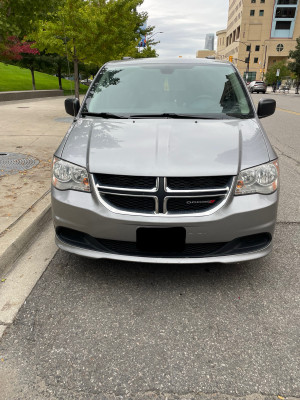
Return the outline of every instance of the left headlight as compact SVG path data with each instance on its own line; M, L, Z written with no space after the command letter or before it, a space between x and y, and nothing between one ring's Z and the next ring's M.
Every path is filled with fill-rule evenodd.
M264 164L248 169L244 170L240 172L238 177L236 186L235 195L254 194L252 193L265 194L270 194L277 190L279 182L279 167L278 160L277 160Z
M86 169L66 161L54 157L53 159L52 178L52 182L55 187L60 190L77 190L86 192L90 192L90 187L88 174Z

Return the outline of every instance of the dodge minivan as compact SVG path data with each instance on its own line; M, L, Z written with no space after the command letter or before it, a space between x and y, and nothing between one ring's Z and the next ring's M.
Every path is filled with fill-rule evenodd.
M53 157L52 206L57 245L62 249L86 257L157 263L229 263L255 259L265 256L271 251L278 201L279 169L277 157L259 120L274 113L276 104L272 99L261 99L256 110L238 70L231 63L205 59L181 59L170 60L156 59L134 59L108 62L99 71L89 88L81 106L78 99L65 99L66 112L74 117L72 124Z

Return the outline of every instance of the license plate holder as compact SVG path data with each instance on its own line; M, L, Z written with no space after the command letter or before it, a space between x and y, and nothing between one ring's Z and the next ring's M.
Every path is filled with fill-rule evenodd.
M184 250L186 238L186 229L182 227L168 228L158 228L145 227L141 228L138 228L136 234L136 243L139 250L151 252L160 252L164 253L175 252L180 252Z

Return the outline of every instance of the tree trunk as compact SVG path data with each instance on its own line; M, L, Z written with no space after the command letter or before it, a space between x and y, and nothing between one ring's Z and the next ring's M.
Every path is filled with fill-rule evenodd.
M34 69L32 68L30 68L32 79L32 84L33 90L36 90L35 79L34 73Z
M74 45L74 73L75 91L75 96L78 100L79 98L79 71L78 60L76 54L76 49Z
M61 70L61 66L58 66L57 74L58 76L59 88L60 90L64 89L62 87L62 81Z

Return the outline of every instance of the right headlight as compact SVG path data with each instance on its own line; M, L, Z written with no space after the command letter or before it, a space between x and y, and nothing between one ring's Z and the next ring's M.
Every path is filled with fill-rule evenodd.
M60 159L54 156L53 160L52 179L52 183L57 189L62 190L75 190L87 192L90 192L90 187L88 173L86 169L74 164Z
M236 186L235 195L240 195L257 193L260 194L270 194L277 190L279 182L279 167L278 160L276 160L271 162L247 169L240 172L238 177Z

